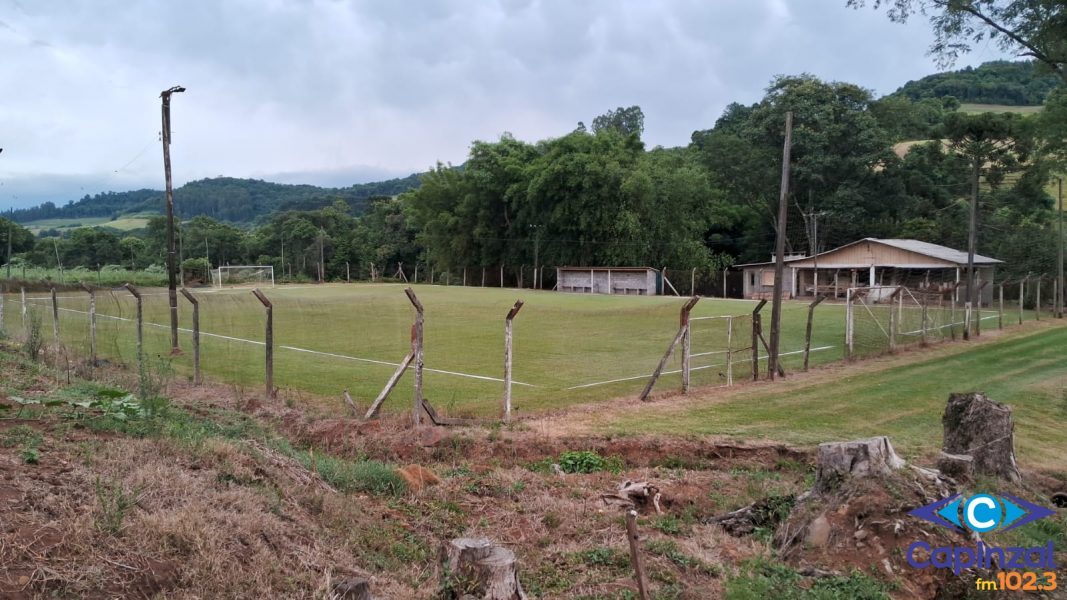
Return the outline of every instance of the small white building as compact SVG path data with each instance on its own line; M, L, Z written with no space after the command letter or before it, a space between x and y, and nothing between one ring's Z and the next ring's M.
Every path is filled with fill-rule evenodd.
M562 292L631 295L659 295L662 290L662 280L660 272L656 269L644 267L557 267L557 281L556 290Z

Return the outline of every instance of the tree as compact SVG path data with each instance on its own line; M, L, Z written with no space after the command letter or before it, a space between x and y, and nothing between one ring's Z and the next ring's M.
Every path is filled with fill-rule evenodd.
M643 132L644 124L644 116L641 108L637 105L624 108L619 107L595 118L592 123L592 129L593 133L608 129L612 129L623 135L635 135L639 138ZM578 131L584 132L584 126L582 126Z
M975 277L974 258L976 252L979 204L980 180L983 173L991 187L995 188L1003 179L1005 171L1016 169L1021 160L1025 160L1027 148L1024 143L1020 115L1008 113L984 113L973 115L961 113L952 113L945 118L943 135L948 139L950 147L956 152L967 159L971 166L971 197L968 244L967 284L970 307L978 307L978 289ZM964 338L968 340L970 333L969 328L964 331Z
M9 263L14 254L32 250L34 246L34 236L29 230L14 222L6 218L0 217L0 254L3 258L3 263Z
M928 16L936 37L930 50L945 65L953 63L960 54L969 52L973 45L990 39L1005 51L1015 51L1022 55L1034 57L1067 83L1067 4L1060 0L872 0L873 8L888 7L889 19L902 23L916 13ZM847 0L848 6L861 7L867 4L867 0Z

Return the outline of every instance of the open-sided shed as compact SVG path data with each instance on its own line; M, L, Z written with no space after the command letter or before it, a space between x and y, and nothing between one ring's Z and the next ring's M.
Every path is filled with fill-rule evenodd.
M810 257L789 257L785 262L784 295L791 298L810 297L820 294L842 298L849 287L897 286L902 285L913 288L944 287L959 284L955 292L961 301L968 297L966 278L967 252L919 240L866 238ZM774 262L741 265L745 274L744 295L750 298L769 297L773 289L774 279ZM994 266L1003 262L997 259L976 254L974 260L982 304L992 303Z
M663 287L659 270L645 267L557 267L557 291L566 292L635 295L659 295Z

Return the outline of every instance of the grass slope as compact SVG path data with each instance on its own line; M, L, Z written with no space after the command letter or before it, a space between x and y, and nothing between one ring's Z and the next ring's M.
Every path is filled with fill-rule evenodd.
M962 103L959 110L963 112L973 114L991 112L1000 113L1004 112L1015 113L1026 115L1038 113L1042 110L1042 106L1022 106L1004 105L988 104Z
M102 227L125 231L131 231L144 228L148 225L149 216L139 215L132 215L114 219L102 217L61 218L36 220L21 224L35 234L45 230L54 229L65 231L86 227Z
M749 439L764 438L794 443L811 444L844 438L888 435L898 448L911 455L936 452L941 440L941 415L949 392L983 391L995 400L1012 405L1017 425L1016 442L1020 458L1031 465L1062 466L1061 448L1067 447L1067 431L1062 424L1067 415L1067 364L1060 352L1067 344L1067 328L1058 323L1054 328L1029 329L975 346L956 345L882 361L868 368L846 370L835 367L809 377L799 377L792 383L753 386L717 399L707 396L679 407L648 406L602 422L600 427L615 433L713 434Z

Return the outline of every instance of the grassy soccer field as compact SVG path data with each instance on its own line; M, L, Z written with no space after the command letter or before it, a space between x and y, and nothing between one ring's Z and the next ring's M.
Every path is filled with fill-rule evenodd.
M495 414L499 409L502 390L504 316L518 297L527 302L515 320L514 404L519 413L638 393L676 333L682 298L569 295L546 291L418 285L414 287L426 311L426 395L439 407L454 413ZM409 349L414 312L400 285L378 284L337 285L267 288L275 309L275 383L279 388L337 397L346 387L364 406L377 394ZM200 291L203 365L207 376L257 389L263 376L263 340L264 309L248 290ZM128 292L99 292L97 296L99 354L133 364L135 356L134 305ZM719 352L694 359L694 386L725 384L725 319L694 321L692 353ZM814 364L842 358L843 306L826 303L816 313L813 341ZM73 348L84 352L88 347L87 294L70 292L60 295L62 337ZM150 356L167 355L166 298L164 290L145 290L146 351ZM800 366L807 304L789 301L783 308L783 349L786 368ZM704 299L695 308L692 316L748 315L756 304L752 301ZM412 388L410 371L386 404L387 409L404 410L410 401ZM52 337L50 302L39 293L29 302L40 312L46 337ZM190 334L182 331L181 344L186 353L172 361L180 375L191 373ZM733 349L748 348L752 334L748 320L739 321L733 334ZM8 296L8 330L20 336L21 322L13 296ZM749 372L750 351L733 357L738 378ZM667 373L656 389L678 389L681 376ZM180 326L190 328L190 305L180 300ZM769 331L770 305L763 310L765 330ZM667 370L680 368L677 353Z

